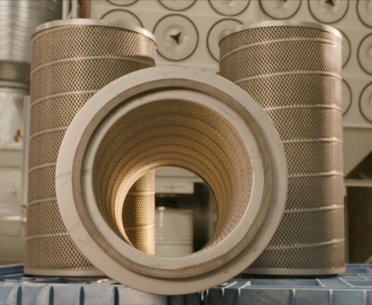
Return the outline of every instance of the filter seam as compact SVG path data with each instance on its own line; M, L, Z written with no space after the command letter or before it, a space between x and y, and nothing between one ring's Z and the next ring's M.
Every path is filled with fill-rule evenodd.
M271 40L254 43L249 44L241 46L226 53L220 59L220 63L228 56L239 51L251 48L258 46L267 45L286 42L314 42L325 43L337 46L337 47L342 48L342 45L330 40L318 38L293 38L287 39L289 38L285 39L281 39Z

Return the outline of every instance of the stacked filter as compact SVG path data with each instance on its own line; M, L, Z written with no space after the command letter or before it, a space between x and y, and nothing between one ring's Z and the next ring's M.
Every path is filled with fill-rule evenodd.
M30 116L28 215L25 268L26 273L38 275L53 275L86 276L100 274L75 246L66 230L59 213L55 190L55 171L59 148L69 124L80 109L98 90L119 77L134 71L154 66L156 47L153 35L145 30L136 27L86 19L78 19L66 21L54 21L38 27L32 39L31 105Z
M225 34L221 41L220 74L244 89L262 106L273 122L282 140L288 161L289 185L287 204L281 224L268 247L248 270L252 273L265 274L298 274L302 275L344 273L344 223L343 178L342 113L341 86L341 34L331 27L303 22L264 22L244 26Z

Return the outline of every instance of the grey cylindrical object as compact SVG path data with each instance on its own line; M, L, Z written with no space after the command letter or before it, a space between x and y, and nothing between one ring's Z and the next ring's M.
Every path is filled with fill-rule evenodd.
M344 271L344 228L342 120L341 35L338 31L330 27L312 23L288 22L265 22L243 26L229 33L221 40L220 75L227 78L248 92L256 101L260 103L273 122L282 140L287 156L289 176L289 187L286 208L281 224L269 245L247 272L262 274L306 275L339 273Z
M13 81L28 83L29 81L31 54L31 48L30 43L32 32L37 25L53 20L61 18L61 1L49 0L36 1L30 0L1 0L0 6L0 80Z
M29 169L27 241L26 249L25 272L31 274L61 276L87 276L100 274L75 246L64 226L58 208L55 191L55 167L61 142L71 121L84 104L100 89L117 78L134 71L154 66L156 47L153 35L146 30L132 26L120 25L110 22L85 19L76 19L51 22L38 27L32 39L31 105L30 116Z

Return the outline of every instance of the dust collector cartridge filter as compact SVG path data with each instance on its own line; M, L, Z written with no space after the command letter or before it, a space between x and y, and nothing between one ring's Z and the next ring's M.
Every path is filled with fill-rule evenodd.
M146 30L128 25L122 25L105 21L84 19L54 21L39 26L32 38L31 97L29 160L28 214L25 269L27 274L61 276L87 276L100 274L75 246L62 221L58 208L55 187L55 174L58 152L66 131L73 118L94 93L117 78L134 71L154 66L156 47L154 36Z
M250 94L264 109L271 119L281 138L286 154L288 164L289 184L287 204L281 224L267 248L247 272L260 274L307 275L333 274L344 272L344 210L343 187L343 160L341 51L342 35L332 27L312 23L287 21L283 22L270 21L242 26L233 31L226 33L220 42L220 75L232 81Z
M118 79L96 93L79 112L68 129L58 156L56 178L58 204L64 224L77 246L90 261L108 276L123 284L145 292L168 295L193 293L218 285L236 275L250 265L266 247L280 222L286 200L287 188L287 175L284 151L276 130L263 110L246 92L227 80L212 73L178 67L158 67L135 72ZM129 245L124 238L125 234L126 200L131 193L132 185L147 173L164 166L177 166L191 171L199 176L208 184L216 199L218 210L216 229L206 246L200 251L181 257L164 257L149 255Z

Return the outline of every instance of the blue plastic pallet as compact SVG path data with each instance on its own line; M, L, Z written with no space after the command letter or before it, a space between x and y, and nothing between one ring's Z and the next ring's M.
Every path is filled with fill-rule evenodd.
M297 278L253 278L249 279L237 278L202 293L183 296L158 296L140 292L118 284L114 281L107 279L102 279L98 281L74 281L61 278L39 278L24 276L23 271L23 265L0 267L0 305L84 305L181 305L328 305L372 305L372 265L348 265L346 273L333 277L305 279Z
M204 304L223 305L231 304L234 305L289 305L372 305L372 265L347 265L346 273L333 277L315 278L311 279L291 278L274 279L266 278L238 279L234 279L204 293L205 300Z

